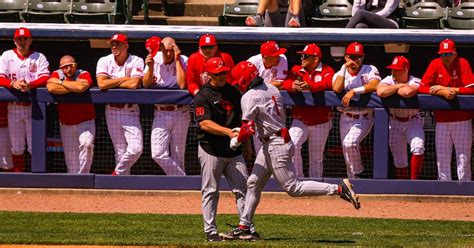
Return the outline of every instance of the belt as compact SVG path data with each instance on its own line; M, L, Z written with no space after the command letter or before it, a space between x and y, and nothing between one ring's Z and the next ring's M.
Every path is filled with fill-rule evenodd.
M391 117L398 121L403 122L407 122L417 116L418 115L415 115L407 117L400 117L390 114Z
M155 109L161 111L176 111L181 109L185 106L183 105L155 105Z
M364 114L358 114L344 113L345 115L354 119L360 119L361 117L364 118L369 116L369 114L368 113Z
M12 103L18 106L29 106L32 104L29 102L14 102Z
M288 130L287 128L282 128L273 134L266 137L262 137L258 139L263 143L265 143L269 142L272 138L272 136L275 136L284 138L285 143L287 143L292 140L291 139L289 135Z
M124 108L129 108L133 107L133 104L109 104L110 107L119 108L123 109Z

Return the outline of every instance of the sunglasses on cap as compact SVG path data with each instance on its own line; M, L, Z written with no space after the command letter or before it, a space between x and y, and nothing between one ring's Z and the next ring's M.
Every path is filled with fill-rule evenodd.
M225 76L227 73L227 71L225 71L218 73L213 73L215 74L209 73L212 75L217 77L220 76Z
M316 56L307 54L301 54L301 60L305 60L309 58L313 58Z
M454 55L454 53L443 53L439 55L442 57L450 57Z
M212 49L216 46L201 46L200 48L204 50L211 49Z
M67 67L75 68L77 65L77 63L69 63L71 64L60 65L59 67L60 69L69 68Z
M359 55L348 55L348 57L352 60L359 60L363 59L363 56Z

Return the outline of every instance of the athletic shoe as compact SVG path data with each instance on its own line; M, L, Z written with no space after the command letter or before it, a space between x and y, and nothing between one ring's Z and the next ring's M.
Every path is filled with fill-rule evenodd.
M225 241L218 235L219 234L213 233L209 235L208 234L206 241L209 242L221 242Z
M295 16L293 14L288 23L288 26L293 28L297 28L301 27L301 26L298 16Z
M358 198L358 197L354 191L353 190L352 184L350 183L349 179L344 179L340 185L341 189L341 198L346 201L350 202L356 209L359 209L360 208L360 204Z
M115 170L110 174L113 176L118 176L118 175Z
M218 234L225 240L235 240L237 239L249 241L255 241L262 238L258 235L258 233L254 232L253 234L251 233L249 228L241 227L243 226L239 226L234 228L229 231L222 233Z
M262 16L257 14L258 15L252 16L248 16L245 21L245 24L248 26L258 27L262 27L263 25L263 20Z

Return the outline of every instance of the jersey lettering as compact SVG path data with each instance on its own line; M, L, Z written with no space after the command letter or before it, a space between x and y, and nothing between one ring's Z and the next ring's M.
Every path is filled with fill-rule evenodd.
M272 99L272 100L274 104L275 110L278 116L281 116L280 109L279 111L278 105L276 99L276 98L273 94Z
M203 107L196 107L195 112L196 112L196 116L200 116L204 115L204 111L205 112Z

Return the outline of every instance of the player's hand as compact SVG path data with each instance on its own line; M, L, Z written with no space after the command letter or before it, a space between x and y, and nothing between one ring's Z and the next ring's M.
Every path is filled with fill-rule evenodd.
M151 54L148 54L145 60L145 64L147 65L149 69L152 68L153 68L154 64L154 60Z
M298 80L294 80L296 81L293 81L292 86L292 91L296 92L301 91L300 82Z
M430 94L435 94L439 92L441 90L447 90L447 87L439 85L433 85L435 86L431 86L430 89Z
M176 45L172 45L172 48L174 52L175 60L175 61L179 61L180 60L181 52L178 46Z
M347 60L345 64L344 64L346 68L352 68L356 67L357 69L358 64L353 60L349 58L347 58Z
M456 94L456 92L452 89L446 89L446 99L451 100L455 98Z
M18 82L19 90L23 92L27 92L29 90L29 86L27 82L24 80L20 80L22 81L16 81Z
M354 96L355 94L353 90L351 90L345 94L342 100L343 107L344 106L346 107L349 106L350 101Z
M238 127L232 129L230 134L229 136L231 139L238 136L239 132L240 132L240 128Z
M300 86L301 90L308 90L310 89L310 85L304 81L301 81Z
M232 150L237 150L238 148L241 144L241 143L237 141L237 137L233 137L230 142L230 145L229 145Z

